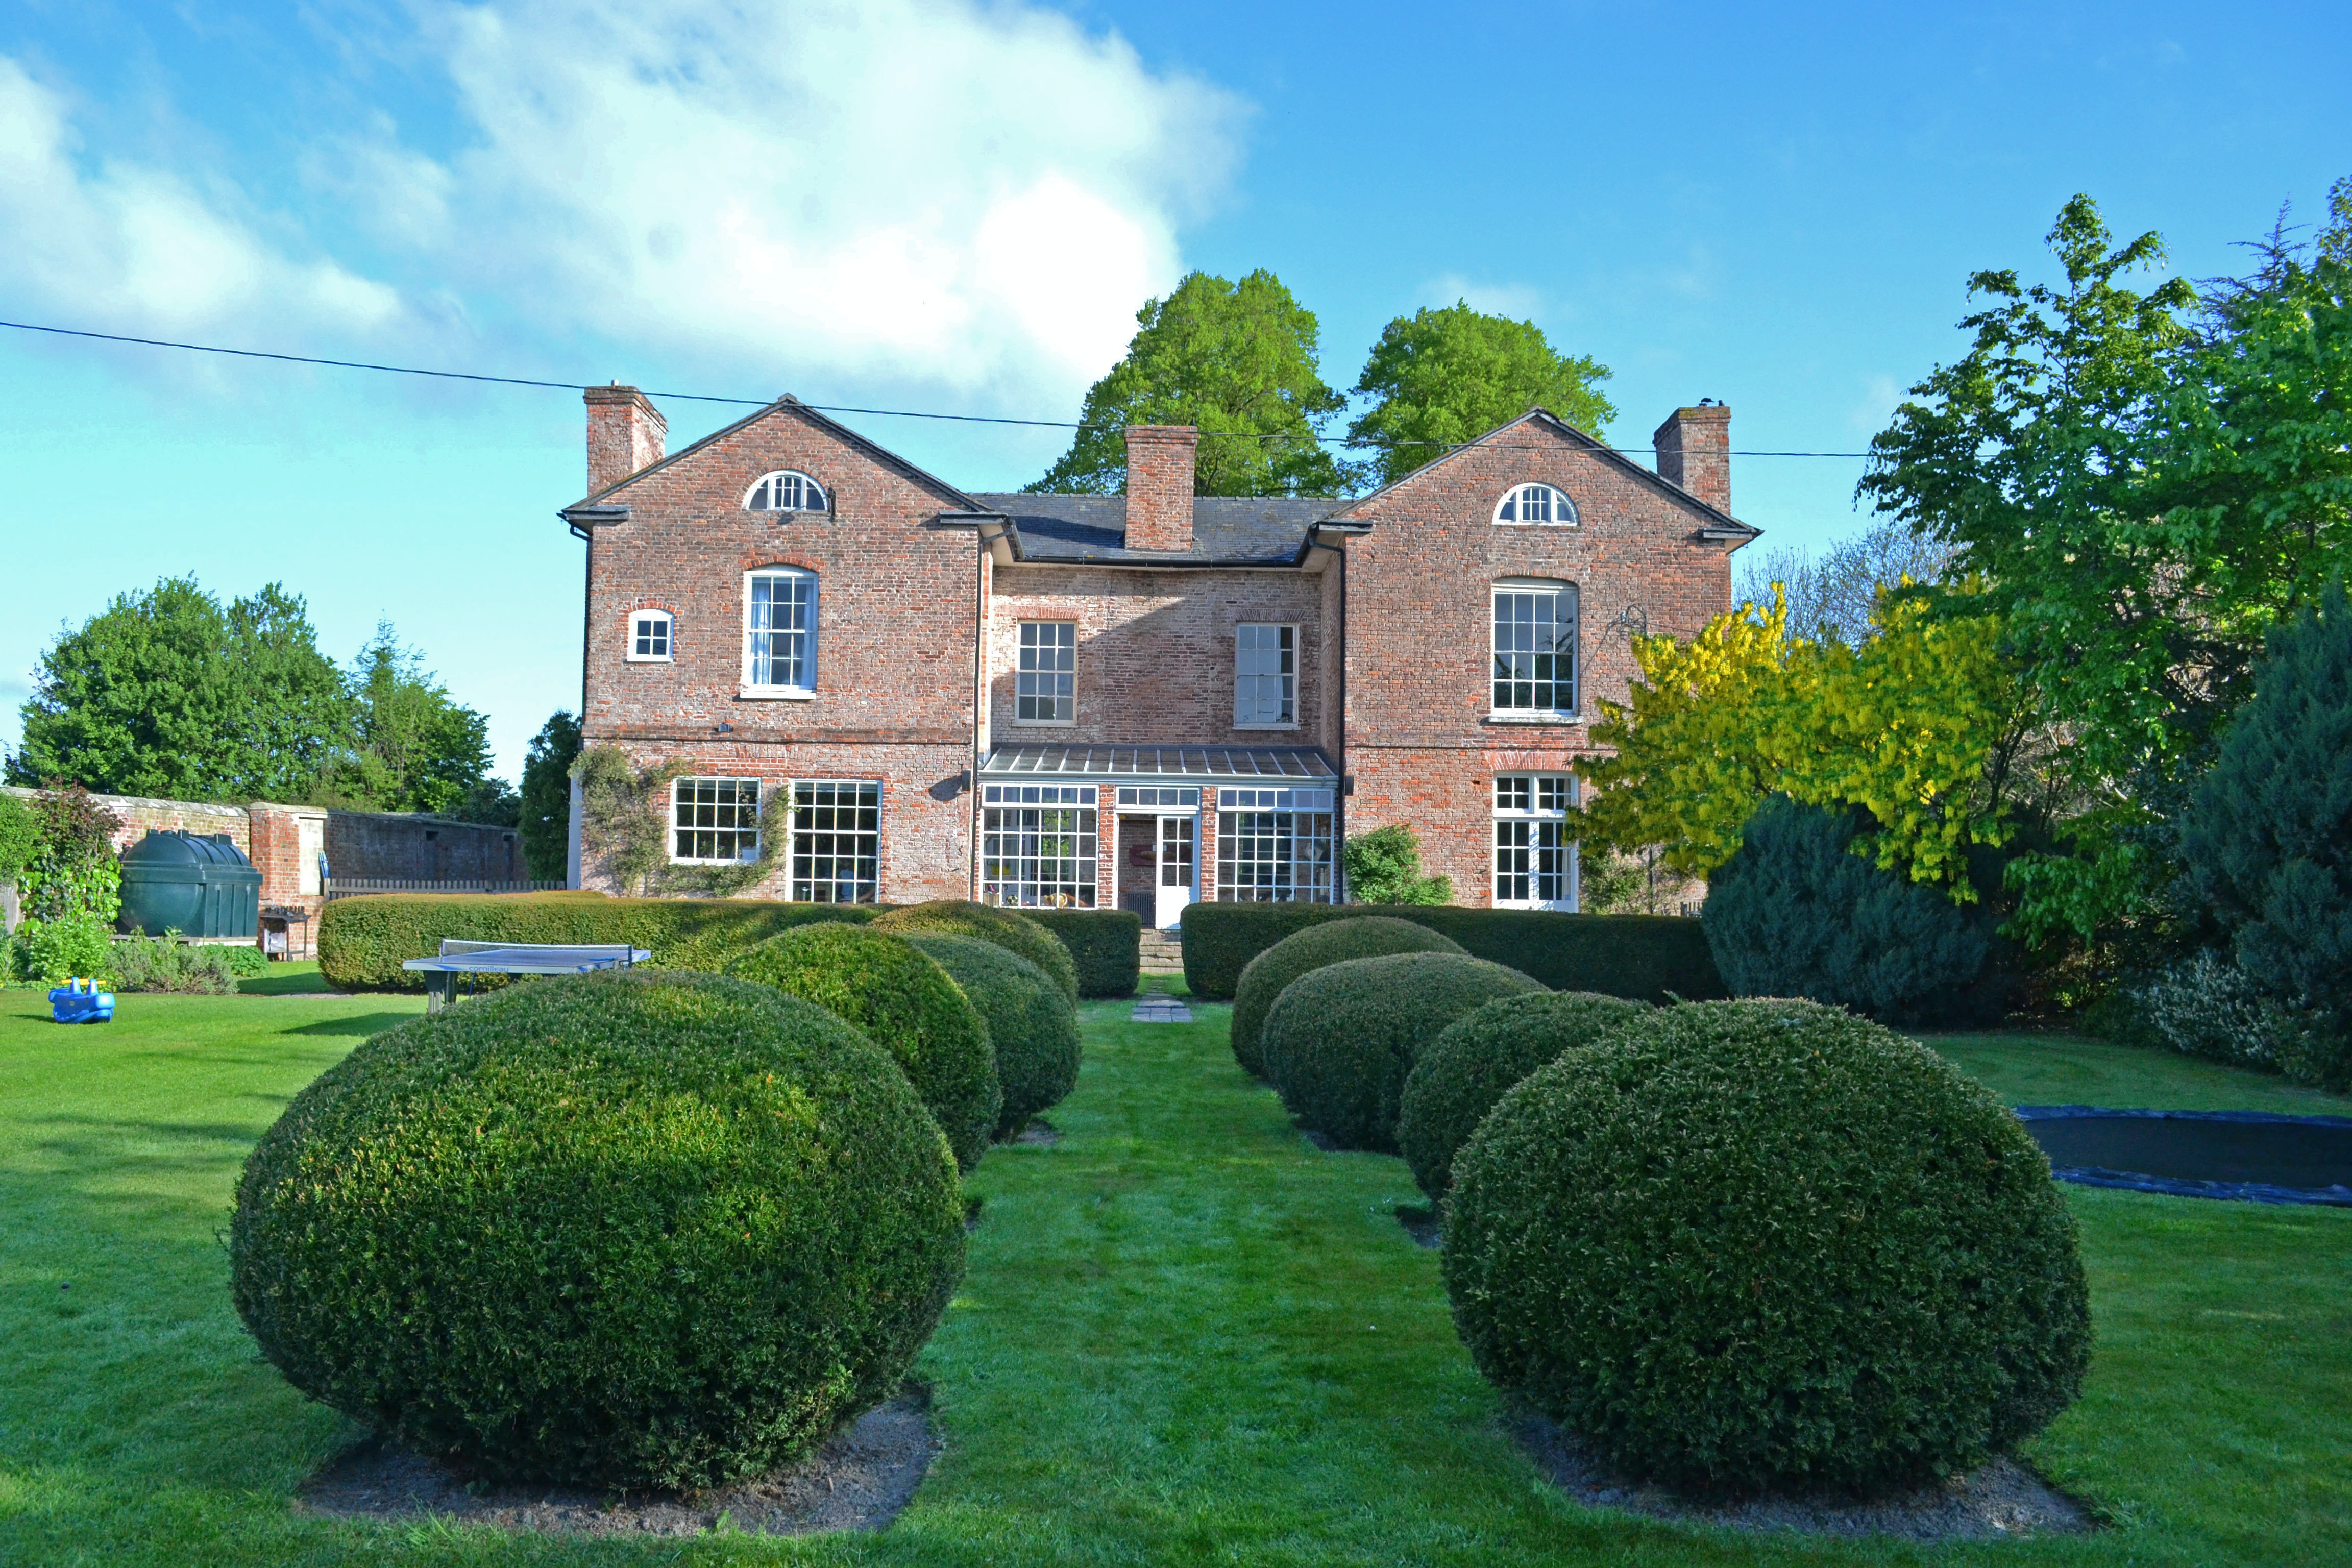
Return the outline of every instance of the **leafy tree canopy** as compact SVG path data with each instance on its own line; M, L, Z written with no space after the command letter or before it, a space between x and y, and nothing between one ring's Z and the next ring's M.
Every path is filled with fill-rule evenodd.
M1260 268L1234 282L1199 271L1187 275L1165 299L1149 300L1138 312L1139 329L1124 359L1088 391L1071 449L1029 489L1033 492L1122 493L1126 479L1125 427L1133 425L1190 425L1202 432L1196 460L1195 493L1225 496L1347 494L1357 476L1319 442L1322 428L1345 402L1318 374L1318 321L1272 273Z
M1589 356L1568 357L1556 351L1534 323L1485 314L1458 300L1454 307L1423 310L1390 321L1374 348L1354 390L1378 401L1349 428L1350 444L1374 451L1377 480L1384 485L1443 455L1444 451L1539 406L1585 431L1597 431L1616 416L1616 409L1598 387L1612 373Z
M2069 800L2059 849L2021 858L2010 871L2021 897L2019 932L2033 940L2069 928L2085 936L2154 913L2177 869L2179 810L2221 727L2247 697L2264 635L2307 602L2341 562L2352 505L2352 182L2335 188L2328 227L2308 247L2274 234L2254 275L2197 293L2177 278L2138 293L2123 280L2162 261L2162 241L2152 232L2118 247L2089 197L2068 202L2049 237L2064 285L2026 287L2011 270L1978 272L1969 286L1988 305L1961 323L1975 334L1969 354L1920 383L1879 437L1859 492L1905 526L1956 550L1955 573L1972 585L1945 614L1998 616L2026 688L2037 694Z
M1450 877L1423 874L1418 837L1408 824L1392 824L1348 838L1341 852L1350 901L1370 904L1440 906L1452 903L1454 890Z
M318 650L304 603L274 584L225 606L191 578L166 578L148 592L121 595L78 630L66 632L39 659L33 695L23 706L24 743L6 766L10 782L27 785L65 779L104 793L200 800L299 799L316 777L348 724L349 705L340 673Z
M530 743L522 773L518 808L520 841L530 877L541 880L556 880L567 875L569 845L570 771L582 748L580 719L567 710L557 710Z
M354 717L349 745L338 753L313 794L316 800L358 809L433 813L478 820L512 820L512 791L490 777L486 716L456 701L435 675L424 668L422 654L399 643L394 626L386 620L354 662L347 679Z

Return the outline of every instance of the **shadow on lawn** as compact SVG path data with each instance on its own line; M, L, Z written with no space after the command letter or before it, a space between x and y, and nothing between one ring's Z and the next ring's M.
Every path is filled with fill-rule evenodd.
M369 1037L422 1016L415 1011L404 1012L376 1012L327 1019L278 1030L280 1035L309 1037Z

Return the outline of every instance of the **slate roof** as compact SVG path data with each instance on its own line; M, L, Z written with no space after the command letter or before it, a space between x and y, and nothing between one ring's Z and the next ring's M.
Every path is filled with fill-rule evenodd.
M1289 565L1297 563L1310 525L1349 504L1343 500L1312 498L1248 498L1197 497L1193 503L1192 550L1186 552L1131 552L1124 546L1127 498L1121 496L999 493L972 496L981 508L1012 517L1018 532L1024 562L1150 563L1196 565Z

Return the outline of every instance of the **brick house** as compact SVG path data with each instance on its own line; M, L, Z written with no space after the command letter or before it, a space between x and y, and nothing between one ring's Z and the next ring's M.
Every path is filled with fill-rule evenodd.
M765 805L771 868L754 895L798 900L909 902L936 898L1131 909L1164 926L1191 900L1344 897L1335 847L1346 835L1405 821L1465 902L1574 910L1579 869L1563 820L1599 697L1624 698L1633 630L1689 636L1730 605L1729 554L1758 534L1728 515L1728 409L1679 408L1657 430L1655 472L1537 410L1360 500L1195 497L1193 429L1130 428L1126 496L965 493L789 396L668 457L665 419L640 391L616 384L587 393L588 497L560 513L586 547L583 742L690 765L667 801L673 860L720 864L759 858ZM583 862L574 789L572 885L610 886L592 850Z

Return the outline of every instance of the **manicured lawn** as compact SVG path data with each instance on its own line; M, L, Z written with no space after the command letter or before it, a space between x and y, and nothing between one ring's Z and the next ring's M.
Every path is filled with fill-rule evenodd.
M2352 1118L2352 1099L2294 1086L2285 1080L2174 1053L2054 1034L2011 1032L1996 1034L1953 1034L1919 1037L1966 1071L1986 1082L2011 1105L2080 1104L2162 1110L2236 1110Z
M409 998L125 998L115 1026L67 1030L39 1021L37 996L0 997L0 1563L596 1563L792 1561L925 1563L2258 1563L2352 1561L2352 1214L2073 1190L2091 1269L2100 1342L2088 1398L2031 1449L2034 1460L2117 1522L2096 1537L1929 1549L1711 1532L1579 1509L1551 1494L1496 1428L1496 1405L1453 1337L1434 1254L1412 1247L1391 1211L1416 1195L1400 1161L1314 1152L1230 1062L1220 1006L1190 1026L1127 1026L1125 1003L1088 1006L1088 1061L1076 1095L1052 1115L1061 1143L993 1152L971 1183L985 1202L964 1289L923 1362L948 1447L910 1510L883 1537L591 1542L298 1520L288 1501L302 1477L352 1436L338 1417L302 1404L254 1353L227 1304L218 1232L243 1152L292 1092L366 1032L421 1007ZM2107 1093L2048 1092L2075 1047L2012 1037L1936 1043L2027 1098L2153 1104L2166 1091L2270 1105L2270 1082L2169 1060L2092 1058Z

